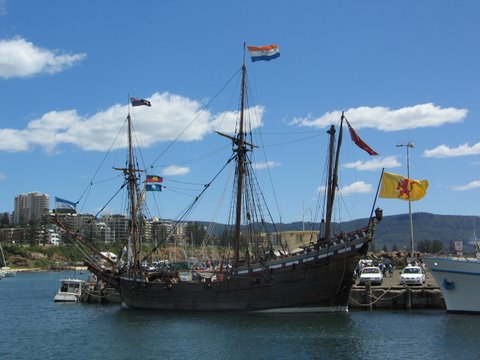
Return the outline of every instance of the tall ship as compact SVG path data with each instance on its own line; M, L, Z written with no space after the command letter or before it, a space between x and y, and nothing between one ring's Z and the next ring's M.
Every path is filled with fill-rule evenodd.
M447 313L480 313L480 273L479 244L475 242L475 247L476 257L434 257L426 256L422 258L441 290L445 301Z
M336 192L338 188L338 174L343 131L344 113L341 117L338 130L332 125L328 131L329 140L327 146L325 214L320 224L319 235L310 242L293 252L284 248L279 230L267 220L270 213L264 201L265 197L258 186L252 154L258 147L251 135L246 106L247 92L247 69L244 58L240 71L241 86L237 125L234 135L217 131L218 135L230 142L232 151L225 165L234 165L234 170L231 212L228 217L233 220L221 235L221 250L213 266L207 269L164 267L151 268L144 266L162 244L167 243L167 237L147 251L141 235L144 216L141 210L145 197L145 192L141 184L145 169L139 169L133 145L133 127L131 116L127 115L128 139L128 159L126 167L117 169L123 172L129 200L128 212L130 220L127 241L117 260L103 258L104 265L100 265L90 257L86 261L91 272L110 285L118 289L123 303L129 307L139 309L198 311L334 312L348 311L349 292L354 282L353 275L360 258L368 253L369 243L373 240L376 224L382 217L381 209L375 209L376 195L370 213L362 227L348 232L335 229L332 220ZM57 223L72 237L91 251L96 250L73 230L68 228L57 219Z

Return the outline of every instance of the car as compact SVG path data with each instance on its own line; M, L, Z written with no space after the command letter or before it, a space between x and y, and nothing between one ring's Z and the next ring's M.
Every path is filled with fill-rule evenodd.
M383 276L382 272L379 268L374 266L369 266L371 267L365 267L362 272L360 276L359 283L361 285L366 285L367 283L381 285L383 281Z
M400 276L400 284L409 285L421 285L425 283L426 277L422 267L418 266L408 266L403 269L403 270Z

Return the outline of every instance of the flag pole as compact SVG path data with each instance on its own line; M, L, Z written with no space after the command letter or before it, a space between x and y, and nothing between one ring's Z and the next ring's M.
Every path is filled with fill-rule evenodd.
M378 198L378 196L382 182L383 177L385 168L382 168L382 170L381 174L377 188L375 197L371 212L370 216L370 220L373 216L373 212L375 211L376 202Z
M414 244L413 224L412 211L411 201L410 194L410 189L411 188L407 187L408 194L409 212L410 233L411 251L411 257L413 258L415 257L414 252L415 251ZM415 147L414 143L409 142L406 144L400 144L396 146L399 147L406 147L407 163L407 178L410 179L410 164L409 153L409 149Z
M246 53L246 42L244 42L243 45L243 65L245 65Z
M382 170L377 188L376 193L372 207L369 219L368 227L370 228L373 224L374 223L373 216L374 210L376 214L378 213L375 210L376 202L378 198L378 196L381 186L385 168L382 168ZM381 221L381 218L378 218L377 214L376 216L378 221ZM381 214L381 210L380 207L378 210L379 210Z

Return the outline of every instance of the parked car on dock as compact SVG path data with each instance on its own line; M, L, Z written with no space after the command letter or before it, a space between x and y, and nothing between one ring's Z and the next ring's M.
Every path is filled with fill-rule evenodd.
M400 284L411 285L421 285L425 283L426 277L422 267L418 266L409 266L405 267L400 276Z
M365 285L369 283L373 285L381 285L383 281L383 276L382 272L379 267L372 266L370 267L365 267L362 272L360 276L359 283L361 285Z

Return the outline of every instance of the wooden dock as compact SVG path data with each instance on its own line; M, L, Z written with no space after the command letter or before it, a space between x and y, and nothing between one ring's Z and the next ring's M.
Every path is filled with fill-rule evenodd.
M90 279L83 284L80 298L80 302L85 303L121 303L120 296L118 290L110 287L105 283L101 281L97 281Z

